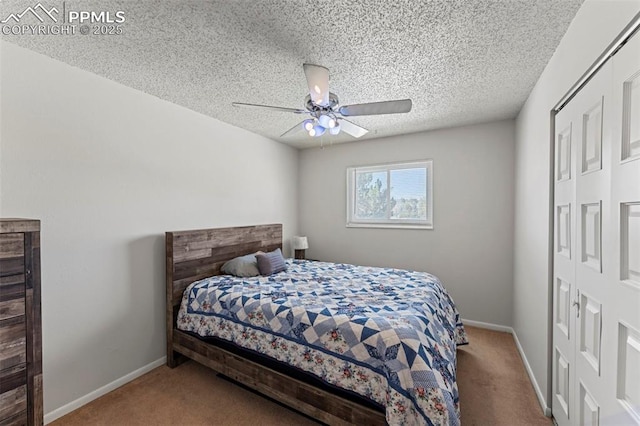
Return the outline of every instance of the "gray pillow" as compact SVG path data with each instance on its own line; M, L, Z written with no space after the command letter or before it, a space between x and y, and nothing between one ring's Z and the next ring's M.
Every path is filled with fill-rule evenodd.
M240 277L252 277L260 275L257 260L255 254L251 254L243 256L237 257L228 261L220 268L223 273Z
M279 248L274 251L266 253L257 253L256 256L259 271L261 275L270 275L286 270L286 265L285 260Z

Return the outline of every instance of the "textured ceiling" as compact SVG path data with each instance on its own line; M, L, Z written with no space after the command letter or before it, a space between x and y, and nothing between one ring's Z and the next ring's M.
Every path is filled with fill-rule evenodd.
M242 128L297 147L307 147L355 140L346 135L311 138L303 132L291 137L280 138L282 133L302 120L301 116L277 111L235 108L230 105L234 101L302 108L307 89L302 63L307 62L323 65L331 71L330 88L344 104L411 98L414 107L410 113L375 117L353 117L352 121L370 130L364 139L515 117L576 13L583 0L436 0L432 1L400 0L334 1L324 0L116 1L65 1L65 10L125 12L122 35L74 35L2 35L3 39ZM0 20L37 4L37 0L29 1L1 0ZM42 0L45 7L55 6L62 12L63 2ZM38 23L33 17L25 16L22 23Z

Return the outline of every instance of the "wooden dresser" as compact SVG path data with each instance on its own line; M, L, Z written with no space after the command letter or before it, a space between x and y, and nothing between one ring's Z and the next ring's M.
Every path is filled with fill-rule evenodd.
M43 425L41 334L40 243L40 221L24 219L0 219L0 425Z

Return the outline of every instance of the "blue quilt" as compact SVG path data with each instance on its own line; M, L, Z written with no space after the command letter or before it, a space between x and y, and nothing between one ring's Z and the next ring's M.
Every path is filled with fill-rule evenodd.
M330 383L368 398L386 407L386 420L390 425L411 424L460 425L458 388L456 382L456 346L468 342L457 310L452 300L437 278L427 273L402 270L287 259L287 271L269 276L242 278L225 275L216 276L193 283L186 290L178 317L178 328L205 336L216 336L302 369Z

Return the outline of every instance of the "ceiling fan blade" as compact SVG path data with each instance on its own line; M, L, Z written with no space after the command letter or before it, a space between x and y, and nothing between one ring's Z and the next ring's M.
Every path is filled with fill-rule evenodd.
M306 77L310 95L312 102L321 106L329 106L329 70L326 68L318 65L310 64L303 64L303 66Z
M303 123L305 123L305 121L303 121L297 124L293 127L282 134L281 133L280 137L284 137L298 132L302 130L303 128Z
M255 104L235 102L232 102L232 105L236 107L243 107L260 108L264 108L276 110L286 112L292 112L298 114L304 114L309 113L309 111L301 109L290 108L274 106Z
M340 126L340 130L345 132L353 137L358 138L364 136L368 131L368 130L357 125L345 119L339 119Z
M375 115L387 114L404 113L411 111L412 107L412 101L408 98L403 100L399 100L378 102L359 104L349 105L343 106L339 108L339 113L344 116L352 116Z

